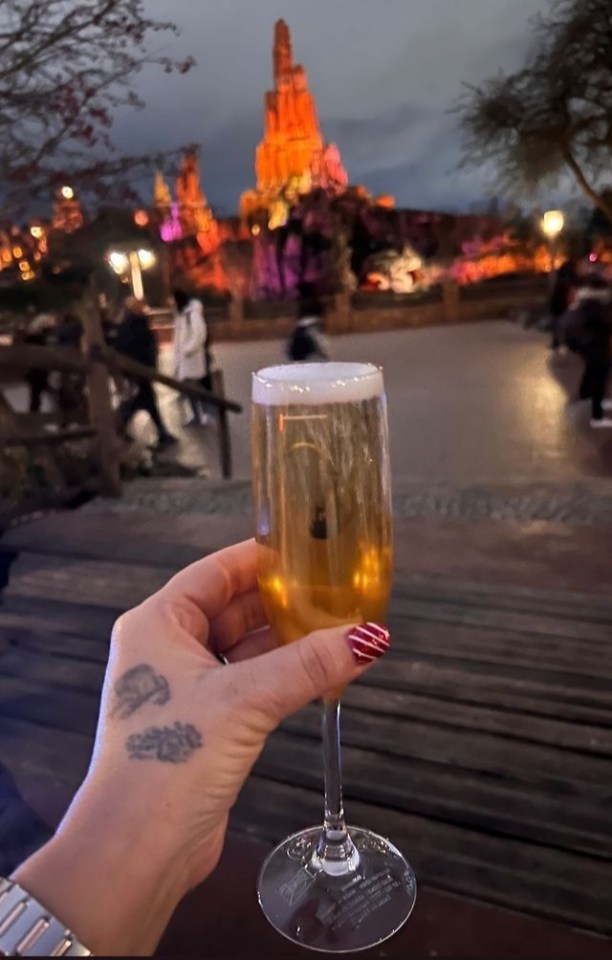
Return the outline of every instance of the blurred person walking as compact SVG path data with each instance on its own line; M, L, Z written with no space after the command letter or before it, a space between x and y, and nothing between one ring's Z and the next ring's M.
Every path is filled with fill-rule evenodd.
M329 351L320 330L322 320L325 312L322 304L317 295L313 284L305 283L300 286L300 297L298 307L298 318L287 347L287 356L293 362L323 361L329 359Z
M592 408L591 423L592 428L612 428L612 417L605 415L612 412L612 400L605 398L612 364L612 307L610 286L602 276L591 275L580 281L577 287L574 303L563 319L561 329L566 343L570 349L580 355L584 361L584 370L579 389L579 400L590 400Z
M209 369L208 330L201 301L194 297L190 297L185 291L178 289L172 292L177 309L174 324L174 338L173 345L175 378L183 382L209 389ZM192 416L184 425L188 427L196 425L207 425L211 420L201 400L191 396L190 401Z
M118 352L135 361L153 369L157 369L157 344L143 302L134 297L130 297L125 301L126 313L118 328L114 346ZM124 435L129 423L138 410L143 410L148 413L155 427L158 437L157 447L162 448L178 442L176 438L169 432L162 419L153 387L149 380L136 377L128 377L128 388L130 395L122 401L118 409L118 418L120 430Z

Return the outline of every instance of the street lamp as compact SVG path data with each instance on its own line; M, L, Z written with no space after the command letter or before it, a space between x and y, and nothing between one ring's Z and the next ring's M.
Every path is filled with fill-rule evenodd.
M544 213L541 224L542 231L547 238L549 244L551 272L554 272L555 264L555 242L563 230L565 225L565 218L563 212L558 210L551 210Z
M129 270L132 288L134 296L140 300L144 300L144 289L142 275L142 270L148 270L156 265L156 254L151 250L143 247L137 250L111 250L108 255L108 260L113 270L119 275L125 275Z

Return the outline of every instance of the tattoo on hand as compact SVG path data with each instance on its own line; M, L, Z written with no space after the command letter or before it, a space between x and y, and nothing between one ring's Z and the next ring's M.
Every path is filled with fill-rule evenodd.
M202 736L193 725L176 722L172 727L151 727L142 733L129 736L126 742L127 751L130 759L151 760L174 764L187 762L196 750L202 747L203 743Z
M114 700L109 716L122 719L127 718L149 701L156 705L163 705L169 701L171 696L169 684L166 678L160 674L155 673L152 667L146 664L141 664L128 670L116 683L114 689Z

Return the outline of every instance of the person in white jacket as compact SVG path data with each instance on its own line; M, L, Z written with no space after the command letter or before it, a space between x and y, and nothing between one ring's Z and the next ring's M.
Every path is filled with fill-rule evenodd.
M174 325L174 366L176 379L201 386L207 372L205 351L207 338L207 330L202 303L196 298L191 298L183 290L176 290L173 295L177 308ZM207 424L211 420L204 410L201 401L190 397L193 416L185 425Z

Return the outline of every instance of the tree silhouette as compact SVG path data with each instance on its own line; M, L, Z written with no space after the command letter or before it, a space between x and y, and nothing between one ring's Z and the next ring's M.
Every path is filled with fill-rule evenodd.
M493 164L498 170L500 185L514 190L554 184L564 174L569 174L594 204L612 220L612 207L604 180L612 162L612 3L608 0L555 0L547 14L534 21L534 44L523 69L509 75L501 74L479 86L469 87L457 106L464 135L464 165Z
M133 173L151 158L119 156L112 141L113 116L119 108L143 106L142 102L130 87L132 77L146 65L157 65L167 73L188 71L194 62L191 57L180 60L152 51L152 41L159 35L178 32L173 24L156 20L146 14L146 0L0 0L0 184L6 201L25 202L65 181L103 193L129 172Z

